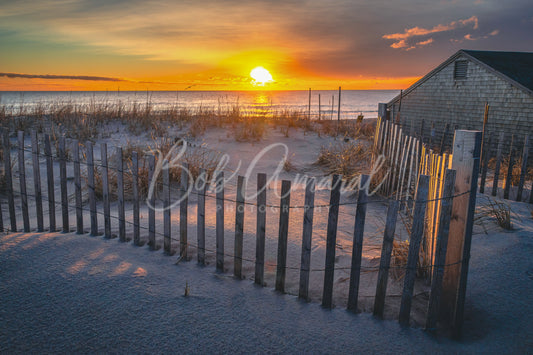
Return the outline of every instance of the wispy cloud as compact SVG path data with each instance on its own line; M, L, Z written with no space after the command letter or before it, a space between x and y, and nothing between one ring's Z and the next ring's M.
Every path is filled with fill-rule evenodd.
M107 81L116 82L125 81L129 81L129 80L117 78L109 77L94 76L72 75L62 75L40 74L34 74L12 73L4 73L0 72L0 77L15 78L39 79L60 80L75 80L98 81Z
M408 44L408 40L414 37L426 36L432 34L450 31L471 25L474 30L478 29L478 20L477 16L471 16L470 18L453 21L447 24L439 24L429 29L418 27L418 26L406 29L402 32L382 35L382 38L395 40L396 41L389 46L398 49L412 49L413 45ZM417 45L422 46L432 43L434 39L429 39L427 40L416 42Z

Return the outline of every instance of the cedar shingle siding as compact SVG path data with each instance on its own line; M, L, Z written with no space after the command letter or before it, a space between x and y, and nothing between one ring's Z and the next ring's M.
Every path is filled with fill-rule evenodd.
M432 125L434 129L434 143L440 143L446 122L450 124L450 133L446 143L447 148L451 146L454 128L482 130L485 101L490 105L487 132L494 132L496 139L500 131L505 131L507 146L511 139L511 135L515 133L518 144L514 147L522 146L525 134L529 134L533 138L533 69L533 53L487 52L461 50L405 91L402 99L400 121L407 131L419 133L422 120L424 119L424 135L426 142L431 137ZM396 119L399 105L399 96L387 104L391 116Z

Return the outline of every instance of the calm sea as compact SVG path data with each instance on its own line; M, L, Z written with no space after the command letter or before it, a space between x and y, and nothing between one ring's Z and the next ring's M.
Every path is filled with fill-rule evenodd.
M202 109L228 111L238 106L243 113L273 113L285 111L299 111L307 113L309 109L309 91L160 91L149 92L135 91L94 91L77 92L0 92L0 105L4 107L7 112L20 112L21 108L28 110L38 106L45 109L51 109L62 105L71 104L83 106L121 104L126 106L150 104L155 111L171 107L184 108L195 110ZM398 94L399 90L346 90L341 92L341 99L340 112L341 119L354 119L361 113L367 118L377 117L377 111L378 103L389 101ZM316 118L320 112L321 117L327 119L337 119L339 93L337 90L311 91L311 115Z

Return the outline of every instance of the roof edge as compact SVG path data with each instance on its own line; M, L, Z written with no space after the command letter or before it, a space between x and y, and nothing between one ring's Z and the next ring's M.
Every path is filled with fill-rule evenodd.
M461 55L465 56L470 60L474 62L497 76L509 82L509 83L531 95L533 95L533 91L504 74L478 59L469 54L465 50L461 49L454 54L435 68L412 85L388 102L387 105L393 104L399 101L401 97L408 94L426 81L440 71L446 66L452 62Z

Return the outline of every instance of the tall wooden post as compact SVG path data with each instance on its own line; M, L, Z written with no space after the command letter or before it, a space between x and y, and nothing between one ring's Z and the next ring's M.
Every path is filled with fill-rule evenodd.
M460 284L464 281L466 287L466 278L468 270L473 223L473 218L476 202L477 185L479 172L482 132L478 131L456 130L454 140L452 164L451 168L456 170L456 176L454 192L455 196L452 209L452 219L450 223L446 259L445 265L449 265L444 271L441 308L441 315L453 314Z

